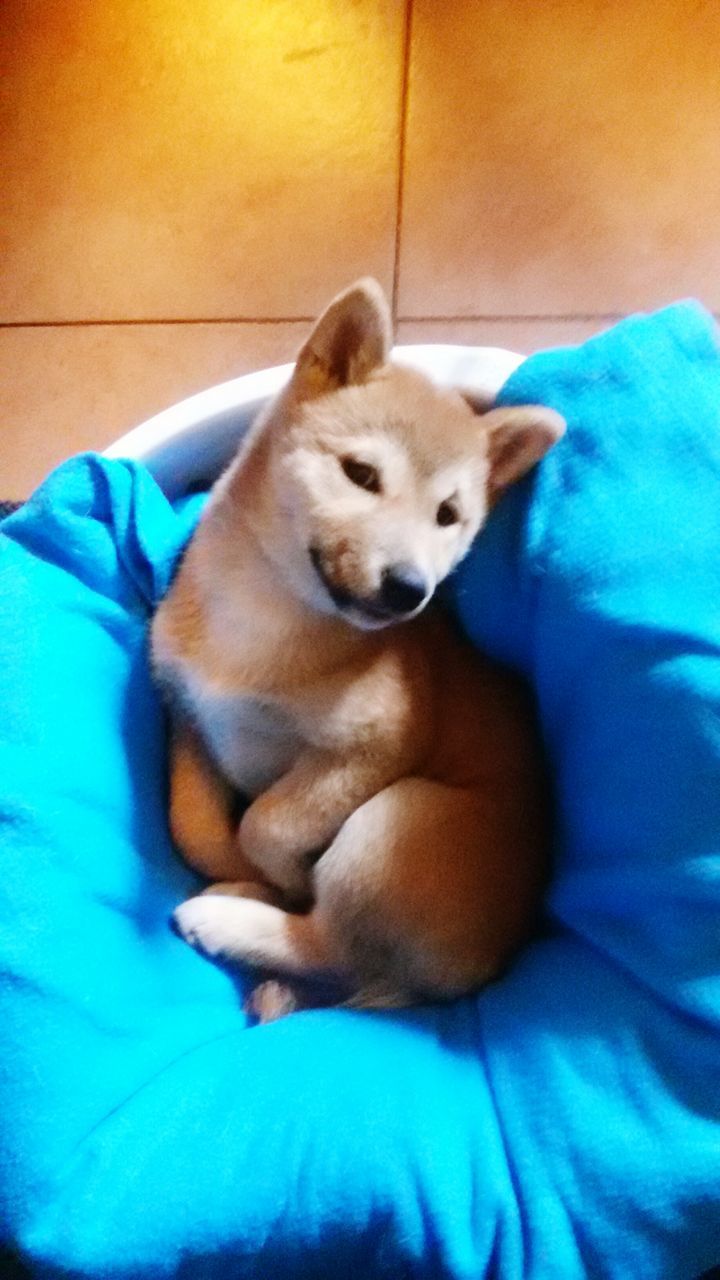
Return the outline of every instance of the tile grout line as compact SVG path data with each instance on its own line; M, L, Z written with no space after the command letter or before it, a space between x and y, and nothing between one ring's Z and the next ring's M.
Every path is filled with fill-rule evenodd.
M395 230L393 250L393 271L391 305L393 326L399 322L397 313L398 303L401 243L404 195L405 163L411 52L413 8L413 0L406 0L405 15L403 34L402 71L400 90L396 196Z
M56 320L0 321L0 330L58 328L132 327L240 325L256 325L260 326L310 324L316 319L315 315L260 317L247 316L144 318ZM423 324L434 325L490 323L497 324L612 322L621 320L635 312L580 312L576 313L508 313L437 315L398 315L395 324ZM716 318L720 318L720 311L709 311Z
M478 323L514 323L519 324L541 322L566 323L582 321L618 321L634 313L632 312L572 312L568 313L493 313L438 315L426 314L400 317L399 322L403 323L446 324L450 323L461 324L465 322Z
M55 320L0 321L0 329L37 328L128 327L136 326L195 325L243 324L250 325L299 324L312 323L317 317L313 315L265 317L241 316L193 317L167 317Z

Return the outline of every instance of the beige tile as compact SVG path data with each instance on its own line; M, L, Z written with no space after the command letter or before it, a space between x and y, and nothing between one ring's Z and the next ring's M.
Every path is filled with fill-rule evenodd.
M608 313L652 306L693 293L712 306L720 302L720 6L713 0L681 5L674 0L559 0L535 4L506 0L414 0L400 283L401 316Z
M100 450L141 421L189 395L221 381L293 358L307 330L306 324L220 324L39 327L0 329L0 386L3 390L0 414L0 499L25 497L53 466L74 452L87 449Z
M402 343L455 343L464 345L498 347L522 354L529 354L545 348L578 344L610 325L612 320L580 320L576 319L558 320L546 319L532 320L475 320L467 319L402 321L397 325L397 342Z
M3 0L1 54L6 103L0 128L0 169L3 174L0 320L294 317L313 314L334 291L361 273L372 272L388 286L392 278L404 5L395 0L311 4L296 0L202 0L188 5L169 0Z

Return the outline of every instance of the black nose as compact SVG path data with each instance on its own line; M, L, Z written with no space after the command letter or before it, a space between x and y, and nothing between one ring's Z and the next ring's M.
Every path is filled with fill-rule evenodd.
M412 612L423 602L428 592L428 585L420 573L412 566L400 564L385 570L383 574L380 592L380 599L383 607L392 613L403 614Z

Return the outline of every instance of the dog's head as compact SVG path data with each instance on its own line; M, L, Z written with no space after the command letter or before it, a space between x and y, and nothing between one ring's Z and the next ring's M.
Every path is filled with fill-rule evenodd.
M494 409L478 416L460 393L437 388L425 375L390 363L391 328L388 304L375 281L362 280L336 298L320 318L299 355L292 380L267 417L269 498L274 512L271 555L299 594L316 609L339 613L358 627L372 628L411 618L424 607L441 581L464 556L496 497L530 468L563 434L564 422L554 411L540 407Z

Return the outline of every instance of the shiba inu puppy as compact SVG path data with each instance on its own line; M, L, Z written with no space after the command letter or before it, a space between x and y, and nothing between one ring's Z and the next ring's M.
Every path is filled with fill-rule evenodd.
M472 650L431 600L437 586L463 557L499 494L532 466L563 433L563 419L545 407L501 408L478 415L460 394L437 388L424 375L390 363L390 311L377 283L364 279L334 299L300 352L290 384L263 413L216 486L151 632L154 668L167 693L172 716L170 828L187 862L218 884L177 908L174 925L187 941L214 959L249 963L285 975L333 976L368 1004L451 997L482 985L501 970L530 929L546 871L543 776L528 705L516 682ZM234 816L238 792L252 801L239 822Z

